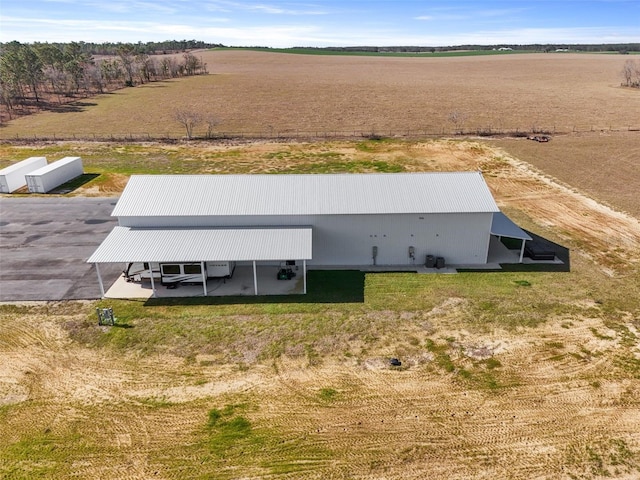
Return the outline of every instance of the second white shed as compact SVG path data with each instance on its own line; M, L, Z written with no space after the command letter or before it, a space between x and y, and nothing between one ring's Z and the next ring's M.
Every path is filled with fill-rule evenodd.
M46 193L69 181L82 175L83 173L82 157L66 157L45 166L26 175L26 180L28 187L30 193Z
M25 175L30 173L47 165L47 161L46 157L31 157L0 170L0 193L11 193L26 185Z

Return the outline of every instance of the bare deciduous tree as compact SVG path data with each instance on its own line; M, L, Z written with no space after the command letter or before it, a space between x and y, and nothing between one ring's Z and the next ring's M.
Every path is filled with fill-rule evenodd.
M211 138L213 138L213 134L214 128L219 122L217 118L212 115L210 115L205 118L205 122L207 127L206 137L210 139Z
M88 90L98 91L100 93L104 93L104 89L106 85L106 83L101 71L100 67L94 64L86 66L84 73L85 88Z
M202 117L200 113L187 109L178 109L174 111L173 118L178 122L184 127L186 131L186 135L189 140L193 138L193 131L196 125L202 121Z
M452 111L448 117L448 121L452 123L457 133L462 129L462 126L467 118L467 116L465 113L458 111Z
M632 60L631 59L626 61L623 67L622 73L625 79L625 85L628 87L640 88L640 61Z
M134 86L134 82L133 77L135 73L134 71L135 63L135 46L126 44L118 48L117 54L120 60L121 64L123 68L126 73L126 79L125 84L130 87Z

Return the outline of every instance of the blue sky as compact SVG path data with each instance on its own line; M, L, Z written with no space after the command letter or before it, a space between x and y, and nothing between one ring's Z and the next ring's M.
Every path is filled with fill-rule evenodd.
M231 46L258 46L281 47L304 46L406 45L437 46L468 44L589 43L640 42L640 0L522 0L500 1L468 0L379 1L343 0L338 1L308 0L301 2L274 0L132 0L0 0L0 41L41 42L87 41L92 42L141 42L175 39L194 39Z

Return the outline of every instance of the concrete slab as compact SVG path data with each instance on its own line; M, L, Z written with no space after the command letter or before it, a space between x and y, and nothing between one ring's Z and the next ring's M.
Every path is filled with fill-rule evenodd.
M496 264L505 263L519 263L520 250L510 250L497 238L493 234L490 238L490 244L488 258L488 263Z
M520 250L513 250L509 249L499 240L495 236L490 236L490 245L488 259L488 264L497 264L499 269L500 268L499 264L519 264ZM551 264L562 265L564 262L557 257L552 260L533 260L527 256L523 257L522 264L530 265L535 264Z
M420 267L416 270L418 274L455 274L457 273L457 269L452 267L444 267L439 269L435 268Z
M252 266L237 265L231 279L207 279L207 296L255 296L253 272ZM296 276L290 280L277 280L278 266L264 266L258 265L257 270L258 295L290 295L303 293L303 283L302 270L298 271ZM127 282L125 278L121 275L105 293L105 298L123 299L150 298L153 293L150 280L141 283ZM174 289L167 288L156 281L156 298L193 297L204 297L204 290L202 284L188 285L180 285Z

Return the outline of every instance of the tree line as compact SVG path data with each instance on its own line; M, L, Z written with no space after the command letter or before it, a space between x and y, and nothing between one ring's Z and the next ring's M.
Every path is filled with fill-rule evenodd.
M0 45L0 104L5 108L9 118L29 107L40 109L52 104L64 104L80 96L89 96L122 88L166 79L207 73L207 64L188 51L180 50L183 54L155 56L150 53L157 44L102 44L102 49L97 49L95 44L76 42L61 44L40 43L28 44L14 41ZM193 46L202 42L166 42L161 45L174 47Z
M344 52L387 53L429 53L459 51L471 50L478 51L485 51L496 50L500 48L509 49L515 51L527 51L548 52L563 51L586 52L618 52L624 54L631 52L640 52L640 43L622 43L618 44L509 44L487 45L465 45L443 46L436 47L432 46L359 46L337 47L293 47L297 49L322 50Z
M159 42L141 42L124 44L120 42L105 42L101 43L87 42L78 42L82 51L92 55L115 56L120 48L127 45L135 47L136 51L151 55L155 55L177 53L195 50L223 47L223 44L216 44L195 40L167 40ZM64 47L64 44L54 44L52 44Z

